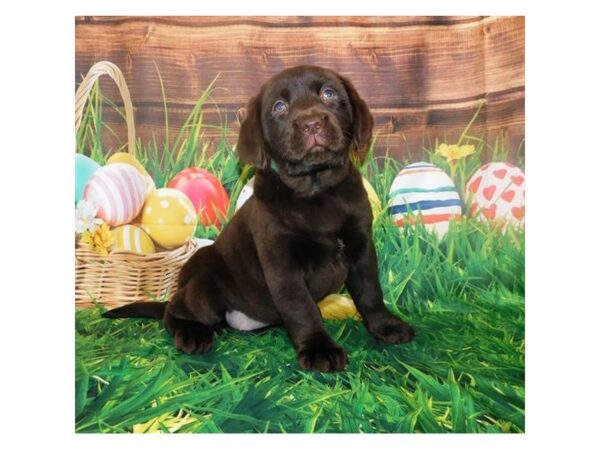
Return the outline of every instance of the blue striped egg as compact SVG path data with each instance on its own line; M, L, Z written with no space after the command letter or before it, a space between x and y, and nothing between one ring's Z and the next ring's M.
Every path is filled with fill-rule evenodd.
M409 165L402 169L395 178L390 189L390 211L396 224L401 227L406 222L413 224L417 221L425 224L426 229L434 232L441 238L447 233L449 226L449 221L461 215L462 211L460 198L453 181L443 170L433 164L425 162L418 162Z

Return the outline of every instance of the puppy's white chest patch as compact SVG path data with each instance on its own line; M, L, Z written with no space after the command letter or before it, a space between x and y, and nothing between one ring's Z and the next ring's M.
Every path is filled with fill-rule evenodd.
M224 314L227 322L232 328L243 331L249 331L268 326L268 324L261 322L251 318L245 314L236 310L228 311Z

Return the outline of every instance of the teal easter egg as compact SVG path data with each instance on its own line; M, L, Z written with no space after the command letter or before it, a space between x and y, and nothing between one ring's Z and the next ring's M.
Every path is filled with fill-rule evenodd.
M83 197L84 188L88 181L94 173L94 172L100 168L100 165L88 157L82 154L75 154L75 203L79 202Z

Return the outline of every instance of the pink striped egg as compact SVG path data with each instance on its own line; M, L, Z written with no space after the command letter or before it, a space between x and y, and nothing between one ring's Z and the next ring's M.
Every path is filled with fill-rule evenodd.
M89 180L84 189L84 199L98 207L97 217L101 218L110 226L116 226L129 223L141 212L146 196L146 187L143 176L132 166L124 163L116 163L102 167L95 172Z

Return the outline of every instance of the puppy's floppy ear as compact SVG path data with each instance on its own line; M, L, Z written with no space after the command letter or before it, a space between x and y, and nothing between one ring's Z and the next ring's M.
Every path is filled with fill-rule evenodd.
M263 134L261 122L261 96L260 94L250 100L246 109L245 118L242 119L238 141L236 147L239 159L246 164L251 164L259 168L266 169L269 163L268 156L265 149L266 145Z
M352 108L353 116L353 149L360 154L367 151L369 145L371 140L373 127L373 118L365 101L361 98L353 85L347 78L340 76L339 77L349 97Z

